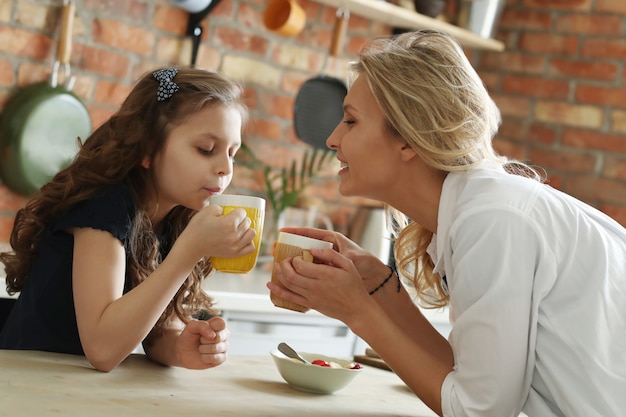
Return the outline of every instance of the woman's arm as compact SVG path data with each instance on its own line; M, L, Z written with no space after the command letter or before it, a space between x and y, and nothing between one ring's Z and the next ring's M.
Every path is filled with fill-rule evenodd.
M301 304L344 322L359 336L368 343L430 408L441 415L441 387L446 376L452 371L454 362L452 352L447 342L425 318L403 289L399 294L394 285L386 285L373 296L368 293L386 277L385 272L374 282L368 279L368 288L352 260L330 249L310 251L322 264L305 263L299 256L275 265L284 289L270 282L267 287L282 298ZM380 272L389 270L380 262ZM368 274L374 275L374 270L370 267Z

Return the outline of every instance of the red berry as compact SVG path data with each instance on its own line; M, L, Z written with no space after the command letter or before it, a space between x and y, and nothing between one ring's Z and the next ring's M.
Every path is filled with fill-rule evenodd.
M351 366L350 369L360 369L362 368L360 364L358 363L353 363L355 364Z
M329 363L325 361L320 359L316 359L311 362L312 364L324 367L330 367L330 365Z

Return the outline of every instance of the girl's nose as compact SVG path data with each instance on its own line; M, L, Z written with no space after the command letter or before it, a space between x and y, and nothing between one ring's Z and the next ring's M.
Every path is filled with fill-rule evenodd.
M220 157L220 160L217 166L217 175L222 176L227 176L233 173L233 162L232 158L228 155L224 156L226 157Z

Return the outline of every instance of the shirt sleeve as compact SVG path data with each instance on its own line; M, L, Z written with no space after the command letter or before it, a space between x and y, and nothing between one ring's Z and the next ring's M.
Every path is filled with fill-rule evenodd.
M127 187L123 184L119 184L105 189L99 194L87 200L80 202L59 219L52 229L55 232L72 228L90 228L107 231L122 242L126 241L135 212L135 208L131 194Z
M451 255L446 261L446 271L451 298L451 307L454 317L454 324L449 338L455 357L454 370L445 379L442 388L442 409L445 417L496 417L519 416L530 386L531 372L534 362L534 348L536 329L533 308L533 285L536 269L541 255L539 231L523 212L508 208L483 210L458 218L450 229L449 242Z

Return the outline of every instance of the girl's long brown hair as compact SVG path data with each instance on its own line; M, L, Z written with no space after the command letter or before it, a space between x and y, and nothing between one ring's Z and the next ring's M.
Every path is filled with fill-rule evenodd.
M174 81L180 88L167 101L157 101L158 82L149 71L138 82L117 112L79 145L79 151L74 161L51 180L17 213L10 239L12 251L0 254L0 261L5 264L7 291L10 295L21 291L38 252L40 235L46 224L57 219L78 203L94 196L107 186L122 183L126 184L133 194L137 210L131 226L127 247L126 292L136 286L155 270L162 260L161 252L167 253L171 247L162 248L154 231L157 226L165 233L170 246L185 228L195 211L181 206L174 208L159 225L152 224L148 216L147 203L150 195L155 195L155 185L151 171L140 166L146 156L151 160L160 152L173 126L184 122L188 116L208 105L236 106L245 122L247 118L247 111L241 101L242 89L240 85L217 73L194 68L179 68ZM156 331L174 311L185 323L189 321L192 313L200 309L212 310L213 300L201 289L201 281L213 270L208 260L203 259L195 267L157 323Z

